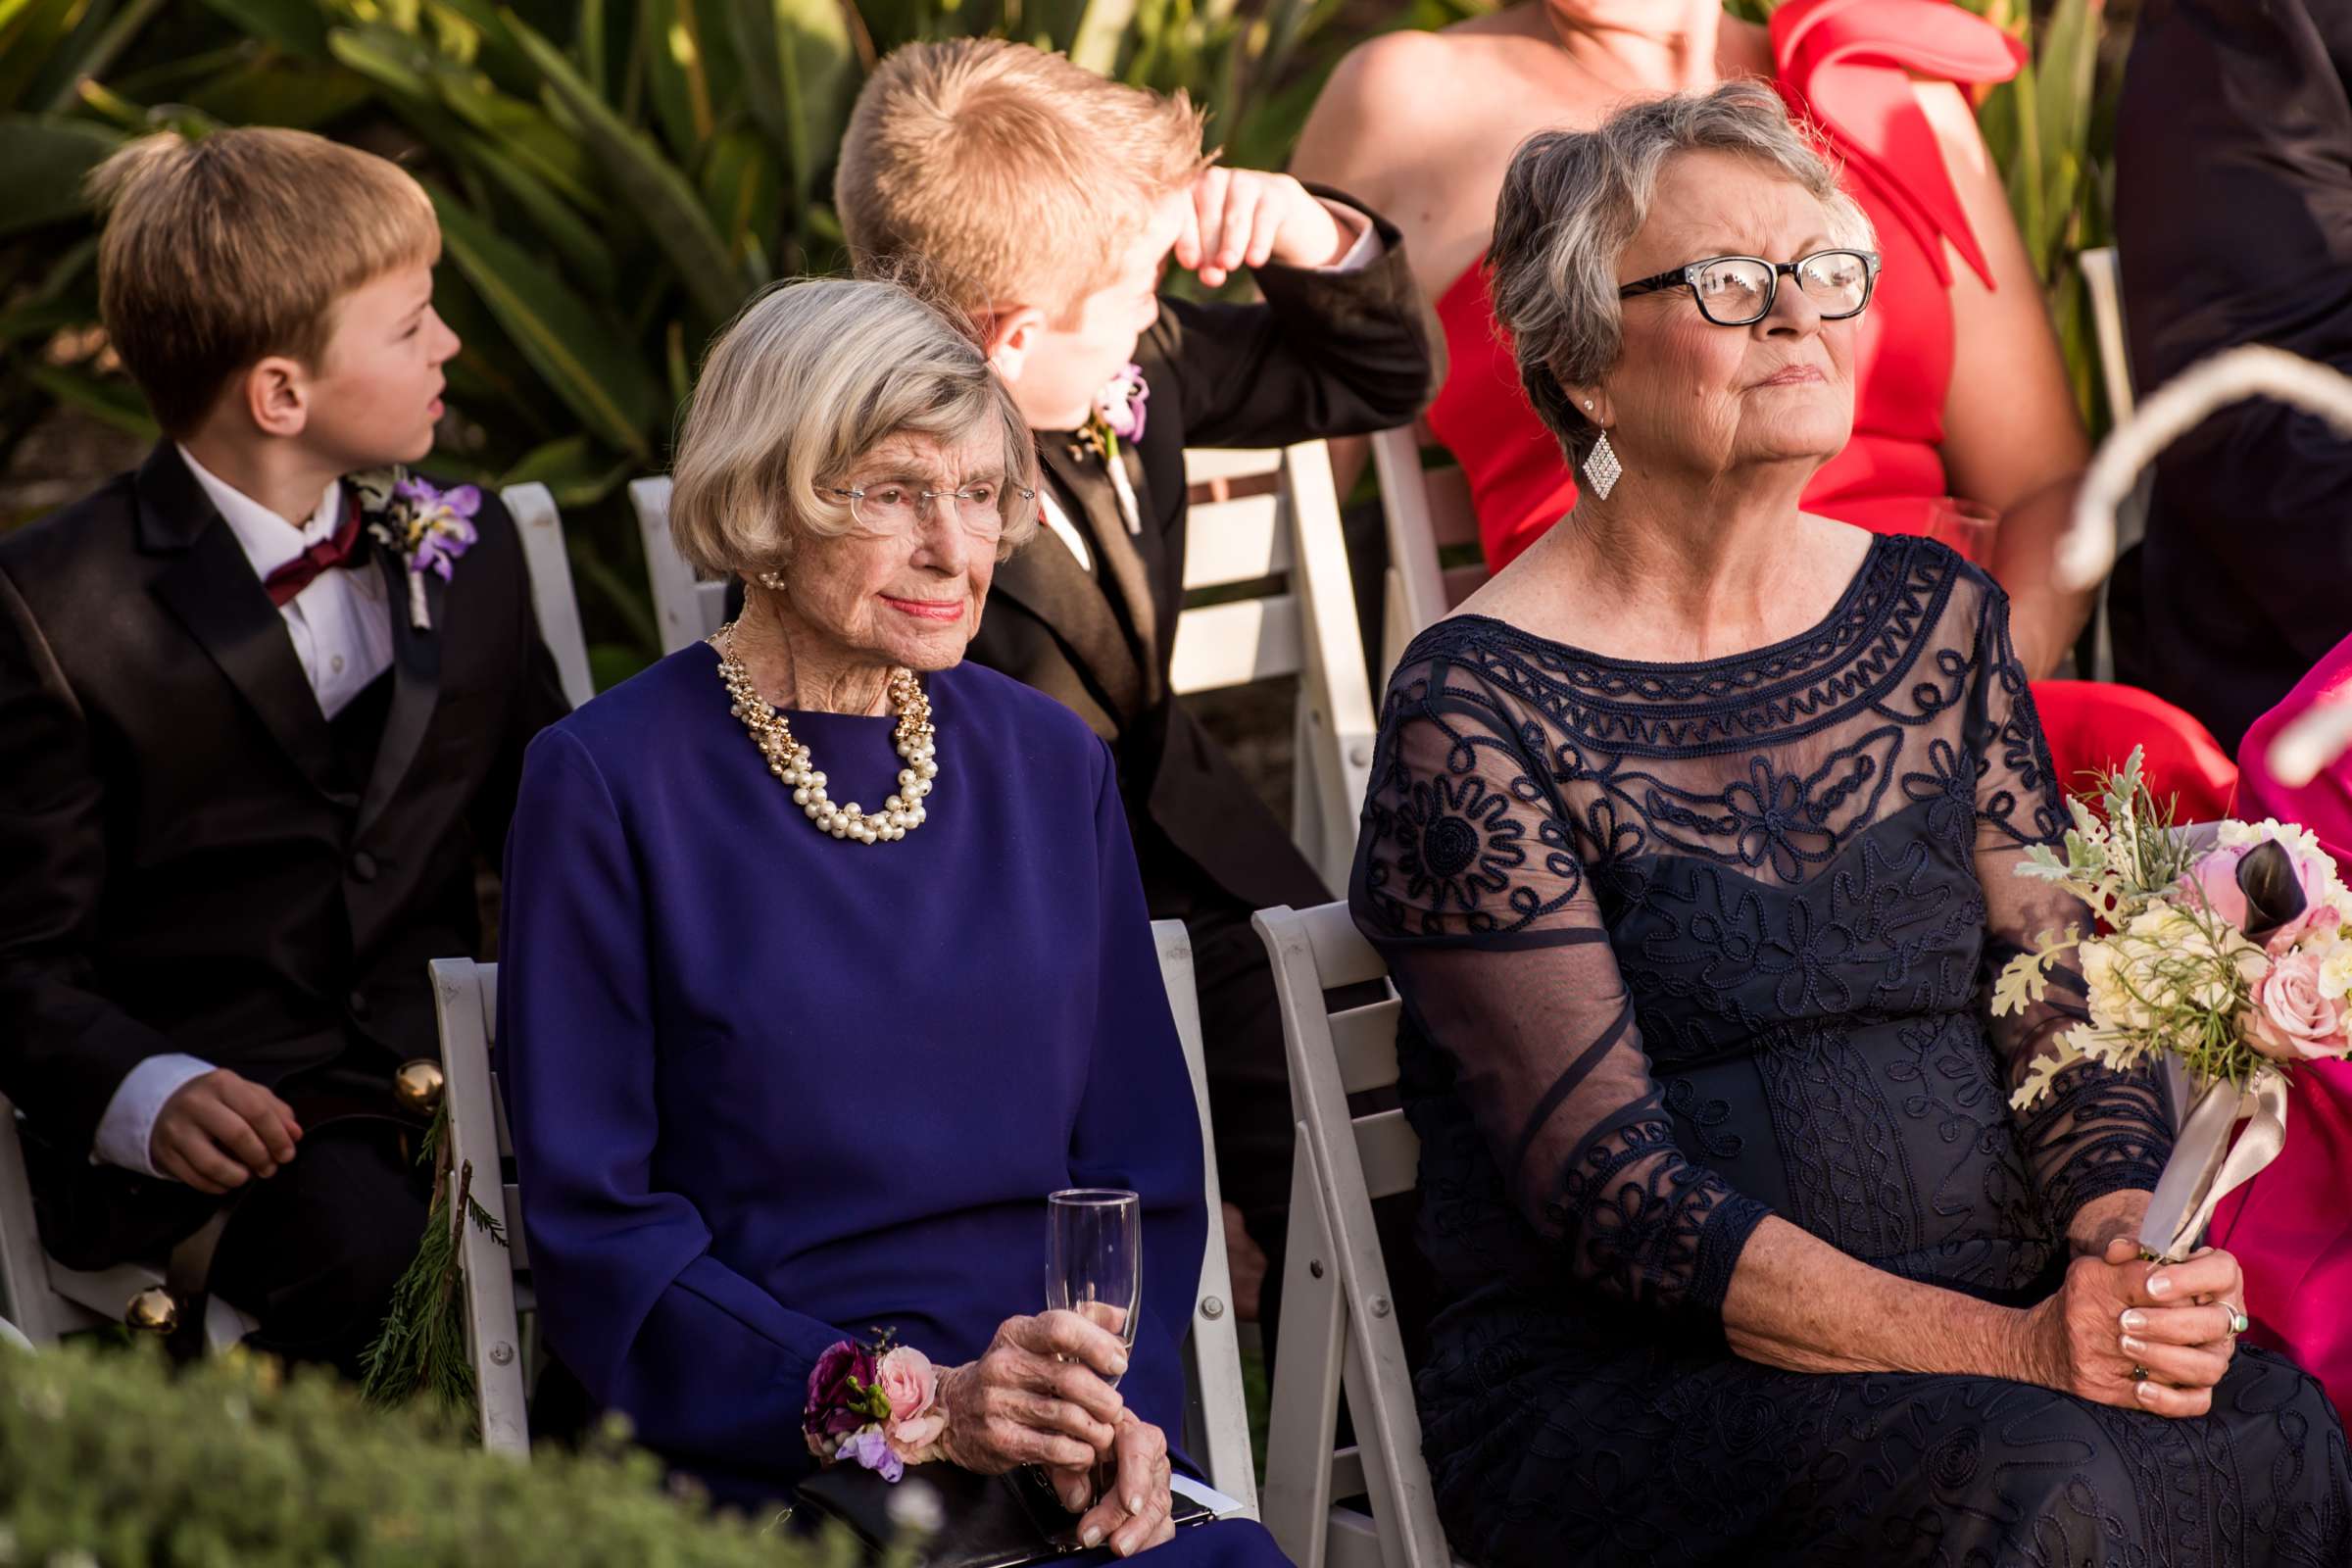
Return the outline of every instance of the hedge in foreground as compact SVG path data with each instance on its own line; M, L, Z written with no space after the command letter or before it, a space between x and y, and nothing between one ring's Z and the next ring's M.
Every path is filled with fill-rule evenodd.
M849 1568L856 1555L844 1543L810 1544L665 1493L658 1461L613 1440L594 1454L541 1453L526 1464L484 1454L454 1422L423 1409L371 1408L323 1372L282 1373L273 1361L234 1355L175 1371L152 1346L129 1351L70 1346L33 1354L0 1348L0 1563L39 1568L310 1568L322 1564L525 1568Z

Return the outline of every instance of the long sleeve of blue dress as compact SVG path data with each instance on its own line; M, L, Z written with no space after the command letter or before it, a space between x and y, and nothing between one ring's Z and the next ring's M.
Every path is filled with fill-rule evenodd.
M797 1448L808 1368L846 1331L796 1311L711 1255L711 1228L690 1200L654 1184L655 1146L660 1132L656 1033L641 867L594 761L571 735L552 731L530 750L510 840L500 985L499 1056L523 1188L537 1296L550 1345L603 1405L628 1413L641 1440L676 1460L740 1464L750 1452L783 1456Z

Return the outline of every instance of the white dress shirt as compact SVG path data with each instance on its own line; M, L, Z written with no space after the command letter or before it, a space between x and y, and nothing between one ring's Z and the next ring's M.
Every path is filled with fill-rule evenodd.
M324 571L279 609L298 661L324 715L330 719L392 665L392 630L381 574L371 563L358 569L337 568ZM299 528L209 471L181 445L178 454L228 526L260 580L332 535L343 522L345 502L340 481L329 484L308 521ZM212 1063L182 1053L148 1056L126 1074L107 1105L94 1140L92 1158L150 1176L159 1175L151 1160L152 1130L164 1104L190 1080L214 1069Z
M382 575L372 563L358 569L338 568L323 571L279 609L298 660L325 716L331 718L393 664L393 639ZM208 471L181 446L178 453L236 538L258 577L264 579L313 546L331 539L345 518L341 481L329 484L308 521L299 528Z

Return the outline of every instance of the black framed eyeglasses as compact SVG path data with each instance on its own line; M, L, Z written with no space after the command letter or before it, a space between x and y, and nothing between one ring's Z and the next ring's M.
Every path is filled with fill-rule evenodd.
M1851 248L1819 251L1790 263L1774 263L1758 257L1727 256L1703 260L1621 286L1620 299L1677 287L1690 287L1703 317L1714 324L1739 327L1760 321L1774 310L1779 276L1791 275L1825 320L1844 319L1858 315L1869 305L1882 263L1878 254Z

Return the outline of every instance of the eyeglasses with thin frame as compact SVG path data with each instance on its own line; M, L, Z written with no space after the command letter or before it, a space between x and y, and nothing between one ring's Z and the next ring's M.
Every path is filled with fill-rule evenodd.
M1816 252L1789 263L1774 263L1759 257L1726 256L1706 259L1620 286L1620 299L1677 287L1689 287L1703 317L1716 325L1744 326L1765 318L1775 307L1779 277L1791 275L1825 321L1856 317L1869 305L1882 263L1876 252L1840 248Z
M860 487L819 486L821 492L848 502L859 526L871 533L897 535L914 530L924 511L937 502L953 499L958 520L967 532L992 537L1002 533L1004 523L1003 498L1007 486L997 480L983 480L953 489L929 490L908 479L874 480ZM1035 501L1036 491L1015 484L1009 487L1024 505Z

